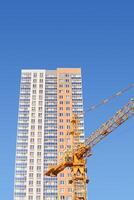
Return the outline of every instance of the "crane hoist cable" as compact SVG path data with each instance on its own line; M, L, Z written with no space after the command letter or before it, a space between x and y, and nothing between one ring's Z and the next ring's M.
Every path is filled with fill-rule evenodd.
M113 99L117 97L121 96L125 93L129 91L130 89L134 88L134 82L133 84L129 84L126 88L124 88L121 90L115 93L107 98L104 99L99 102L98 104L92 105L86 110L82 113L85 115L87 114L87 113L96 109L103 105L107 104L108 103Z

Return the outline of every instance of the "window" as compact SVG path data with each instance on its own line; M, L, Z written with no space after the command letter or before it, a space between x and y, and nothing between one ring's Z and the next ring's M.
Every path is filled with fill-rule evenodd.
M64 127L63 126L59 126L59 129L63 129Z
M34 124L35 123L35 119L31 119L31 123Z
M41 185L41 181L37 181L36 183L37 185Z
M42 113L38 113L38 117L42 117Z
M70 138L67 138L67 142L69 143L70 142Z
M40 164L41 164L41 159L37 159L37 163Z
M39 100L42 100L43 98L43 96L41 95L39 95Z
M37 173L37 178L40 178L41 176L41 174L39 173Z
M31 150L34 149L34 145L30 145L30 148Z
M37 85L35 84L33 84L33 88L36 88Z
M60 196L60 200L65 200L65 196Z
M33 177L33 173L29 173L29 177L32 178Z
M41 124L42 123L42 119L38 119L38 123Z
M64 173L60 173L60 177L64 177Z
M43 73L40 73L40 77L43 77Z
M34 138L31 138L30 141L32 143L34 143Z
M35 129L35 125L31 125L31 129L34 130Z
M66 200L72 200L72 196L68 196L67 195Z
M37 108L40 110L38 111L42 111L42 107Z
M33 101L32 104L32 106L36 106L36 101Z
M29 162L31 164L35 163L34 162L34 159L30 159Z
M60 188L60 192L64 192L64 188Z
M59 93L63 93L63 90L59 90Z
M39 145L41 142L41 138L38 138L37 141Z
M31 117L35 117L35 113L31 113Z
M33 83L36 83L37 81L37 79L33 79Z
M33 76L34 78L37 77L37 73L34 73Z
M59 180L59 184L64 185L65 183L62 179L60 182Z
M30 156L34 157L32 156L34 156L34 152L30 152Z
M61 132L60 131L60 135L63 135L65 133Z
M31 185L33 185L33 181L30 180L29 183L29 185L33 186Z
M41 101L39 101L39 105L42 106L43 102Z
M37 166L37 171L40 171L41 170L41 166Z
M39 90L39 94L43 94L43 90Z
M35 135L34 132L31 132L31 136L34 136Z
M33 95L32 98L34 100L36 100L36 95Z
M69 93L69 90L66 90L66 93Z
M70 129L70 127L71 126L67 125L67 129Z
M59 99L63 99L63 95L61 95L60 94Z
M42 126L40 124L38 127L38 130L42 130Z
M41 90L43 88L43 84L40 84L39 87Z
M72 188L68 188L68 192L72 192Z
M35 111L35 107L32 107L32 111Z
M41 137L42 136L42 132L38 132L38 137Z
M33 94L36 94L36 90L33 90Z
M72 176L71 173L66 174L69 176L67 177L71 177Z
M40 187L39 189L38 187L36 190L37 193L40 193L41 191Z
M34 167L32 166L30 166L29 169L31 171L33 171ZM32 182L33 182L33 181L32 180Z
M64 142L64 138L60 138L59 140L60 142Z
M39 145L38 144L37 149L41 149L41 145Z
M39 82L42 83L43 83L43 79L40 79Z
M29 200L33 200L33 196L29 196L28 200L29 198Z
M41 156L41 152L37 152L37 156Z
M70 95L66 95L66 98L69 99L70 97Z

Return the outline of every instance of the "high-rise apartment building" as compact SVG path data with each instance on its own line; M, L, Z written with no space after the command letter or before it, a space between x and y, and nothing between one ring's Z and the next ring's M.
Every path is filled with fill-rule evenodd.
M16 153L15 178L14 183L14 200L72 200L73 192L73 188L69 181L71 177L71 172L69 168L66 169L56 177L51 177L43 176L43 172L47 170L49 165L56 165L58 161L60 161L64 155L65 150L70 148L71 143L69 134L70 130L70 121L73 112L80 115L79 131L81 132L80 141L84 143L84 128L83 109L82 86L81 70L78 68L59 68L56 70L22 70L21 76L20 93L19 105L18 122L17 134Z

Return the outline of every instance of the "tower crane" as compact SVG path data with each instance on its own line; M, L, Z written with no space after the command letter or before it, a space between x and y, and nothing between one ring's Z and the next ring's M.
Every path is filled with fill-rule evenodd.
M80 117L75 114L73 114L71 122L71 129L70 133L71 145L71 149L69 149L65 152L64 157L63 157L61 162L60 162L55 166L50 166L48 170L43 174L47 176L55 177L67 167L71 168L71 171L72 175L70 180L69 181L70 184L72 184L73 192L73 200L86 200L86 192L87 184L89 181L87 176L86 159L92 155L92 148L103 139L131 117L134 115L134 99L131 99L127 104L115 113L113 117L112 117L107 121L103 124L87 138L86 139L84 143L81 143L79 139L80 133L78 126L79 124L79 118Z

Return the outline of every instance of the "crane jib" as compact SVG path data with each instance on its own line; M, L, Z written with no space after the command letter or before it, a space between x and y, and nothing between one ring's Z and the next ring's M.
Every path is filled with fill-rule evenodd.
M124 122L132 116L134 115L134 99L130 99L132 100L121 109L110 119L94 132L86 139L85 144L87 146L93 147L94 145L100 141L107 135L113 131Z

